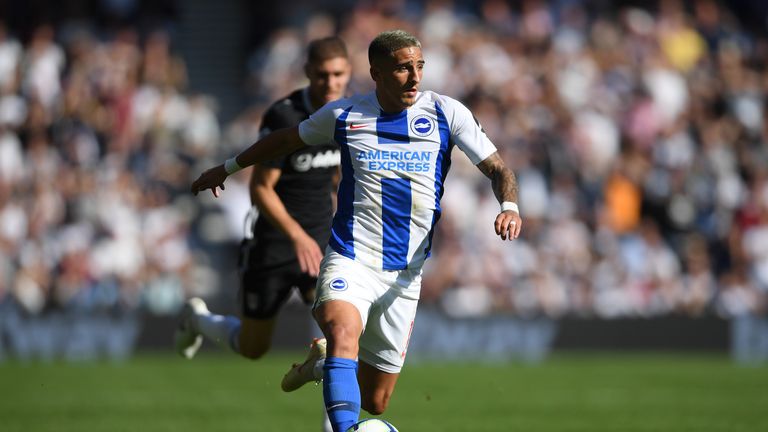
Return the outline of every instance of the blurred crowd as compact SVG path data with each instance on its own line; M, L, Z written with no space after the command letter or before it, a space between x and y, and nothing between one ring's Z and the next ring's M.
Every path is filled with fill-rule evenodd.
M224 199L196 198L187 193L190 180L204 168L244 147L257 137L260 117L271 102L305 83L302 70L306 42L336 32L348 43L353 62L352 92L371 91L366 45L380 31L399 27L421 38L426 65L422 88L449 95L467 104L519 179L523 236L508 244L498 240L491 226L499 207L484 177L456 150L442 205L444 210L424 277L422 299L455 317L475 317L500 312L522 317L649 317L667 315L764 316L768 302L768 43L765 33L745 28L728 8L714 0L649 2L648 8L603 5L598 9L581 0L387 1L359 2L342 14L314 13L294 25L279 28L252 53L247 65L250 108L221 128L212 98L189 91L185 62L174 50L170 34L161 30L143 32L127 27L104 34L78 25L40 26L23 42L0 23L0 331L31 317L91 316L117 322L139 310L172 315L186 295L220 296L223 290L211 244L237 241L248 206L247 172L229 180ZM135 337L135 327L126 329L126 338Z
M371 90L366 53L367 43L383 29L404 28L421 37L426 65L421 87L448 95L467 103L519 179L523 237L507 245L497 240L491 227L499 207L484 177L461 155L454 154L433 254L425 270L423 298L455 316L480 316L499 311L525 316L647 317L672 314L691 316L765 314L768 289L768 81L768 39L763 31L745 28L728 8L714 0L645 2L643 8L573 0L544 2L540 0L463 2L446 0L365 2L340 19L326 14L314 14L301 26L281 28L252 58L250 73L254 100L264 104L301 83L302 49L308 39L339 31L353 54L353 91Z
M27 42L22 43L0 23L0 331L5 327L17 352L33 351L32 340L42 343L44 352L69 352L73 357L90 348L77 338L77 323L87 318L99 319L103 327L113 324L127 337L135 336L135 327L125 320L142 307L157 313L174 313L190 287L211 282L214 276L189 229L200 207L187 192L191 167L218 148L219 124L208 98L186 92L187 76L184 61L172 52L169 36L160 29L143 35L129 27L104 36L83 27L71 26L55 29L45 24L36 28ZM48 323L47 329L30 327L30 316ZM95 341L92 334L79 339ZM73 346L53 347L56 343Z

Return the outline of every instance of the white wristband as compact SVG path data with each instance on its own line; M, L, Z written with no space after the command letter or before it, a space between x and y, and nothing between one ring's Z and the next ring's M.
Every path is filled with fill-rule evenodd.
M513 202L507 201L505 201L501 203L501 212L508 211L513 211L519 214L519 209L517 204Z
M242 167L237 163L236 158L237 157L233 157L231 158L226 160L224 164L225 171L230 175L242 169Z

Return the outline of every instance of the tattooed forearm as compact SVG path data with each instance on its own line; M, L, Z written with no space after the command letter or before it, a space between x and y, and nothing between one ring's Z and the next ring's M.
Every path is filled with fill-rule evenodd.
M509 201L518 203L518 186L516 177L512 170L506 167L498 153L494 153L476 166L492 181L492 188L496 197L499 202Z

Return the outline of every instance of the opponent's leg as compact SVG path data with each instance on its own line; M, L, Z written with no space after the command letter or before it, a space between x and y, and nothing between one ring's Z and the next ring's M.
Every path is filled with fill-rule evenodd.
M278 271L265 272L259 266L254 266L244 271L239 296L241 318L239 327L232 338L237 340L238 352L244 357L256 361L269 351L276 322L276 317L280 309L289 297L293 283L294 273L293 269L289 266Z
M276 319L262 319L240 318L229 315L216 315L211 313L197 316L196 322L201 334L211 340L224 349L229 349L249 359L255 360L263 356L270 348L272 335Z
M190 359L194 356L200 347L203 341L203 337L200 333L197 319L199 315L208 314L208 309L203 300L195 297L188 300L183 306L181 311L177 328L174 335L174 343L176 351L183 357Z
M260 319L240 318L230 315L220 315L210 313L202 300L194 297L187 302L179 332L187 336L177 336L177 348L183 356L190 358L194 356L202 342L203 336L214 342L221 347L232 351L250 359L257 359L261 357L269 350L275 319Z
M264 319L242 318L239 333L239 351L241 355L249 359L254 360L258 359L268 352L271 346L271 341L276 321L274 318Z
M230 315L205 314L197 316L198 326L202 335L213 341L223 349L229 349L236 353L240 353L239 342L239 334L241 327L241 322L238 317Z
M200 347L204 336L221 347L232 351L250 359L258 359L269 350L277 313L290 294L292 275L286 272L263 273L255 269L246 273L241 286L240 303L242 319L236 316L214 314L210 312L202 299L192 298L187 301L182 312L179 328L176 333L176 348L183 357L192 358Z

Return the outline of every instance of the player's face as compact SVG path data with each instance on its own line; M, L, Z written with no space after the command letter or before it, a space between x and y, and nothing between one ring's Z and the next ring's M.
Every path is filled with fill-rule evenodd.
M339 57L318 62L306 64L306 74L309 79L309 90L313 103L317 104L316 108L327 103L338 99L344 96L351 76L351 67L348 60L342 57Z
M406 47L394 52L391 57L381 60L371 67L371 75L376 83L377 96L382 107L386 112L399 112L415 104L419 85L422 77L424 62L421 49L417 47Z

